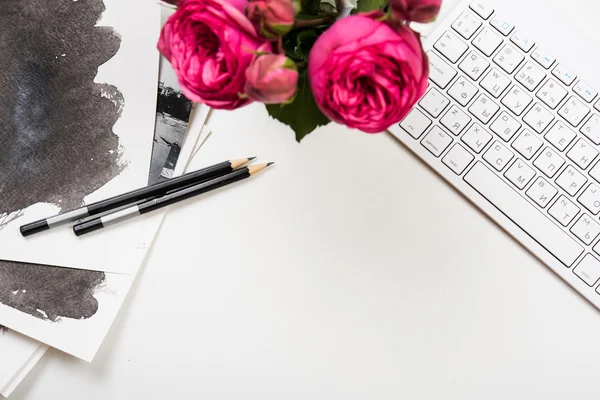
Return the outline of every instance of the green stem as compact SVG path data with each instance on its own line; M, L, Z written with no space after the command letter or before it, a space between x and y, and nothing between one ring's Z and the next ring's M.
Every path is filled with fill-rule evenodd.
M335 0L335 5L337 13L336 18L338 18L341 14L343 10L344 6L344 1L342 0Z
M308 20L302 20L298 19L294 21L293 29L302 28L311 27L328 24L333 24L331 23L335 22L335 18L331 16L324 16L324 17Z

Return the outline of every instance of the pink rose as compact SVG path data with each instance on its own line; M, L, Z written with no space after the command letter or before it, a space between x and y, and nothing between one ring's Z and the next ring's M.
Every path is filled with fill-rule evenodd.
M411 21L421 23L425 23L433 21L440 11L442 0L389 0L393 15L398 19L404 21Z
M258 101L268 104L273 104L284 103L292 99L297 89L298 73L295 63L284 55L270 54L263 54L255 56L256 58L246 71L246 80L245 93L252 100Z
M253 51L272 51L272 45L258 35L255 29L244 13L247 0L184 0L179 5L178 9L169 19L163 28L158 45L159 50L171 63L177 75L184 94L192 101L205 103L211 107L219 109L236 109L249 103L250 99L238 95L244 91L245 81L245 70L254 58Z
M290 31L293 26L295 17L295 7L291 0L253 0L248 3L247 12L249 18L255 25L260 34L266 38L273 39L286 34Z
M419 38L410 28L399 24L392 25L380 20L383 14L380 10L372 13L358 14L338 20L317 39L310 53L308 68L310 82L315 100L322 112L332 120L369 133L381 132L402 119L426 90L429 66L427 58L422 49Z

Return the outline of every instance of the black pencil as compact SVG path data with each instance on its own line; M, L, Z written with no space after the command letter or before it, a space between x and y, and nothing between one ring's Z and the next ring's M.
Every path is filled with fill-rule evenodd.
M154 199L138 204L134 204L130 207L102 217L91 219L73 226L74 233L78 236L101 229L105 226L137 216L184 200L216 189L247 178L248 178L274 163L267 163L245 167L220 177L167 194L162 197Z
M138 189L73 210L51 217L33 222L20 227L21 235L28 236L43 231L90 216L100 214L125 205L153 197L158 197L163 195L170 191L192 185L230 173L235 169L254 159L255 157L231 160L217 164L165 181Z

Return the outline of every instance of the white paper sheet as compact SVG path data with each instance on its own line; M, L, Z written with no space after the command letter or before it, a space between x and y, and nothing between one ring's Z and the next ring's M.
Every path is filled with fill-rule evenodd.
M7 306L0 304L0 323L44 343L89 362L94 358L119 310L135 278L135 274L126 274L106 273L105 281L101 284L94 296L99 305L98 310L95 315L88 319L79 320L66 318L62 318L56 322L40 319ZM181 175L186 169L188 161L201 135L201 129L204 118L203 112L198 114L193 113L190 120L195 122L190 127L186 136L175 171L175 176ZM154 237L167 210L145 214L138 218L145 229ZM119 224L103 229L111 235L117 235L123 224ZM151 239L144 245L149 248L152 243Z
M47 346L15 332L9 330L0 333L0 394L7 398L35 365L47 350Z
M160 30L160 5L144 0L104 0L106 9L97 25L113 27L121 39L120 47L115 56L99 67L95 82L112 84L121 92L124 102L122 113L113 128L113 132L118 136L122 163L127 165L121 173L98 190L85 197L85 202L89 203L147 185L152 145L156 107L156 86L158 74L158 53L156 46ZM0 230L0 259L127 274L135 273L144 258L155 231L142 219L129 223L110 234L98 233L75 238L70 226L60 227L25 238L20 235L19 226L28 222L55 215L59 209L55 204L37 203L22 210L22 216L13 220ZM77 7L78 3L74 1L69 7ZM64 54L56 54L59 59Z

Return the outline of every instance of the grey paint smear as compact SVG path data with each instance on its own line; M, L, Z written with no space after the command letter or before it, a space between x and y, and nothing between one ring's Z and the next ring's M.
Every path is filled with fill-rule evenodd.
M40 202L55 204L63 210L80 206L85 196L97 190L120 173L124 166L120 163L119 140L111 129L119 117L124 101L118 90L111 85L93 83L99 67L115 55L120 46L120 37L110 27L94 27L105 8L102 0L73 1L69 0L3 0L0 21L0 84L2 91L0 98L0 217L4 214L5 224L11 219L6 216Z
M122 110L124 99L115 86L93 83L99 67L115 55L120 47L120 38L111 28L95 26L105 8L102 0L3 0L0 20L0 81L2 92L0 99L0 229L20 216L20 210L40 202L54 204L64 210L80 206L85 196L97 190L120 173L124 167L120 157L119 141L112 129ZM90 318L97 312L98 304L93 294L105 279L105 273L0 261L0 302L38 318L56 321L62 317L78 319Z
M94 296L95 292L105 280L105 274L101 272L54 267L39 265L8 262L3 262L0 268L0 303L39 318L55 322L62 317L76 319L86 319L92 317L98 311L98 302Z

